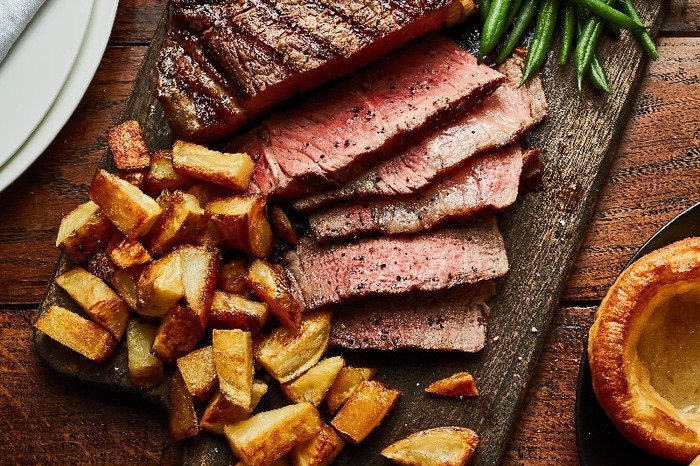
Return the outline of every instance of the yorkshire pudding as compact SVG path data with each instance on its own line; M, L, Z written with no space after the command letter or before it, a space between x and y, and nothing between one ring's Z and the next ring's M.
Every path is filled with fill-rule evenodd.
M594 390L600 403L619 431L631 442L650 453L689 465L700 453L700 238L690 238L675 243L646 255L633 264L618 277L598 309L589 337L588 350Z

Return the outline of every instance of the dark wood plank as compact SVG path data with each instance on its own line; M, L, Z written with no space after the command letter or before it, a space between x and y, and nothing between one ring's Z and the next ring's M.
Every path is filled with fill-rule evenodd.
M597 210L571 274L564 300L601 300L623 266L647 238L677 214L700 200L700 79L700 38L662 38L658 45L662 53L659 60L651 63L638 96L619 151L603 191Z
M111 45L118 44L147 45L152 39L161 16L166 2L162 0L120 0L113 29L109 41Z
M670 11L662 29L665 34L684 35L696 35L700 34L700 0L674 0L670 2Z

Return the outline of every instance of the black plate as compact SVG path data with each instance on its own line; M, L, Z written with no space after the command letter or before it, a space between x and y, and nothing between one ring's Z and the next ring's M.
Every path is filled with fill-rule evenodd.
M579 459L582 466L616 466L624 464L639 466L669 466L678 464L649 454L631 444L618 432L599 404L593 390L589 363L586 349L584 348L578 379L575 416ZM646 254L677 241L692 236L700 236L700 202L677 216L649 239L626 264L625 268Z

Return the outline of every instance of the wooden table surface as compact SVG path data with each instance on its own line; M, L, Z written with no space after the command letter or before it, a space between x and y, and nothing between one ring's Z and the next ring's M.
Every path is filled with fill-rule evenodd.
M59 253L53 246L61 216L86 199L87 188L105 149L107 129L117 123L145 52L165 5L163 0L122 0L108 47L96 75L72 118L47 150L28 171L0 195L0 340L0 464L177 464L181 458L179 448L168 441L166 417L151 406L113 393L97 391L56 375L40 364L32 348L30 328ZM504 464L578 465L574 423L575 386L580 356L597 305L625 262L648 237L682 210L700 201L700 0L673 0L658 42L660 59L649 64L622 139L616 159L571 275L507 450Z

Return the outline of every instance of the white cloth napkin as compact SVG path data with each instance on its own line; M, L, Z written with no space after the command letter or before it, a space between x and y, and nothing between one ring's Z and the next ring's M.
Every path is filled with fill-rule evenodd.
M0 0L0 63L4 59L7 54L14 43L28 24L45 0Z

